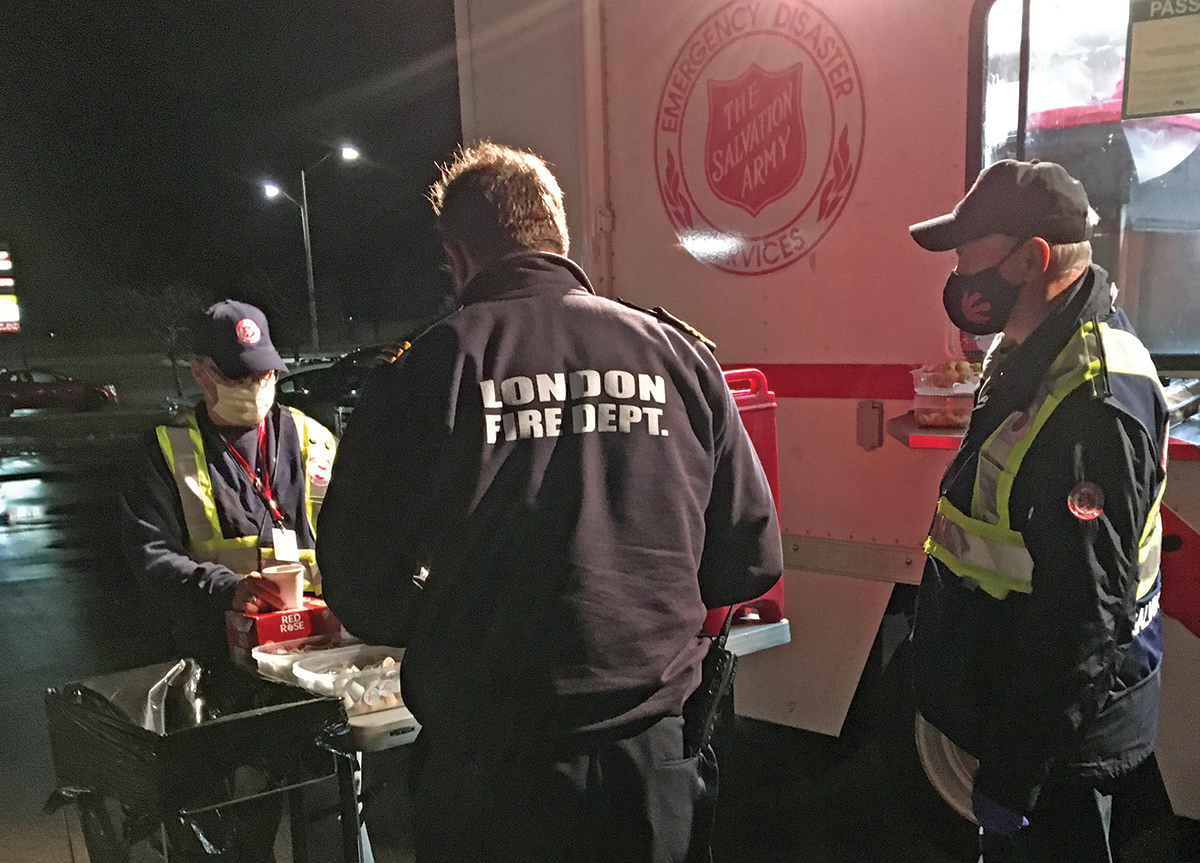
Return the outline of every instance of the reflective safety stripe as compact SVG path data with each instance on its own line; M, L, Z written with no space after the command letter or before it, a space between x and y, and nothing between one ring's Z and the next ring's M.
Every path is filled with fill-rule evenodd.
M315 543L320 512L327 486L313 483L310 467L314 460L332 462L336 447L336 438L324 427L294 408L288 408L298 432L301 451L301 461L304 466L304 487L306 512L310 531ZM299 549L299 557L307 565L306 591L321 596L322 592L320 575L314 549Z
M1109 373L1147 376L1158 386L1157 372L1148 352L1133 334L1101 323L1098 336L1093 322L1084 323L1052 363L1031 404L1026 410L1015 412L999 425L981 448L972 503L972 516L1008 528L1010 494L1019 468L1034 439L1059 404L1078 386L1099 376L1102 370L1102 353Z
M1002 599L1011 591L1030 593L1032 588L1033 561L1019 533L968 517L944 497L939 500L934 521L924 547L926 552L944 563L960 576L973 582L994 598Z
M318 518L325 494L326 486L314 485L308 468L310 457L320 460L328 459L331 463L336 447L336 438L320 424L310 419L299 410L288 407L297 429L300 442L302 463L305 467L305 493L306 511L312 535L315 541Z
M1098 332L1093 322L1084 323L1052 363L1030 406L1007 417L982 445L978 458L970 517L942 497L924 550L995 598L1004 598L1011 591L1031 593L1033 564L1020 533L1011 529L1009 517L1011 491L1022 463L1035 438L1055 410L1075 388L1099 376L1106 369L1109 374L1145 376L1159 385L1156 370L1147 350L1132 334L1101 323ZM1138 599L1144 597L1157 584L1162 532L1159 510L1166 481L1160 487L1139 539Z
M216 563L242 574L254 571L262 566L278 563L270 546L259 549L259 536L223 537L202 438L194 412L188 414L186 426L161 426L156 429L156 434L168 466L176 481L183 510L189 550L193 557L200 561ZM299 557L311 573L315 572L316 557L314 549L299 549ZM305 591L319 593L319 581L305 579ZM302 454L310 437L302 435ZM308 512L312 513L312 503L308 502ZM306 493L309 482L306 472ZM299 412L292 411L293 419Z
M1152 505L1139 545L1139 576L1136 599L1141 600L1153 590L1159 581L1163 531L1160 510L1166 486L1165 478Z
M201 437L195 416L191 413L187 427L158 426L157 433L159 442L170 469L176 480L190 542L194 547L211 542L222 535Z

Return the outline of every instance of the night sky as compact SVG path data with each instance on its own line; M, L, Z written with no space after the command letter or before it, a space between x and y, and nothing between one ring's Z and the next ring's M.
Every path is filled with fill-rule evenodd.
M152 297L169 287L208 300L234 295L267 306L280 342L303 339L307 328L304 256L299 211L285 199L265 200L260 184L269 177L299 200L299 172L345 140L357 146L364 158L345 164L335 154L307 175L315 278L323 330L334 340L348 317L386 322L428 314L442 300L445 282L425 190L460 138L452 0L232 2L6 0L0 9L0 240L11 248L25 328L30 338L95 334L119 337L130 329L129 298Z

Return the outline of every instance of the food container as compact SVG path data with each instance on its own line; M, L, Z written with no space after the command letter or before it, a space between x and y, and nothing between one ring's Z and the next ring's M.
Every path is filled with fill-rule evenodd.
M326 634L257 646L251 649L251 656L259 672L265 676L287 682L294 682L293 666L297 661L314 655L318 652L352 646L358 644L357 640L343 631L342 633Z
M348 722L357 748L363 751L379 751L413 742L417 737L421 727L406 706L397 707L349 716Z
M403 705L400 690L400 663L404 652L402 648L368 645L359 645L350 647L332 649L297 661L293 666L293 673L299 685L314 692L340 697L348 717Z
M926 427L961 427L968 423L974 402L974 394L979 384L978 366L965 362L945 363L935 366L927 366L913 371L914 391L913 414L918 425Z
M973 406L973 397L970 393L965 395L957 394L938 395L917 393L914 398L913 411L917 424L924 427L962 427L968 423Z

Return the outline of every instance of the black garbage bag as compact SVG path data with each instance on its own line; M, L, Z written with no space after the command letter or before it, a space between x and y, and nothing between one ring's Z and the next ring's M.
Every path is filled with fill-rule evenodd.
M328 748L329 729L345 724L339 701L265 679L227 663L206 667L190 658L92 678L47 691L45 700L57 786L46 806L48 812L70 800L77 801L93 859L125 863L130 845L166 830L174 859L177 851L237 860L268 859L282 803L276 792L336 775L335 754Z

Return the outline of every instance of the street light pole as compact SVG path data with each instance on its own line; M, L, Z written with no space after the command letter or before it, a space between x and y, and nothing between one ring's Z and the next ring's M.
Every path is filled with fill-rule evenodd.
M311 245L308 208L306 189L306 173L303 168L300 173L301 183L301 201L300 210L306 259L306 269L309 313L312 347L315 352L319 350L318 322Z
M301 189L301 198L298 202L273 182L264 183L263 190L268 198L283 196L297 206L300 211L306 262L306 275L312 351L319 351L318 321L310 231L309 213L306 184L306 174L327 160L336 150L330 150L310 166L300 171ZM348 143L340 146L340 154L343 161L353 161L360 157L359 151Z

